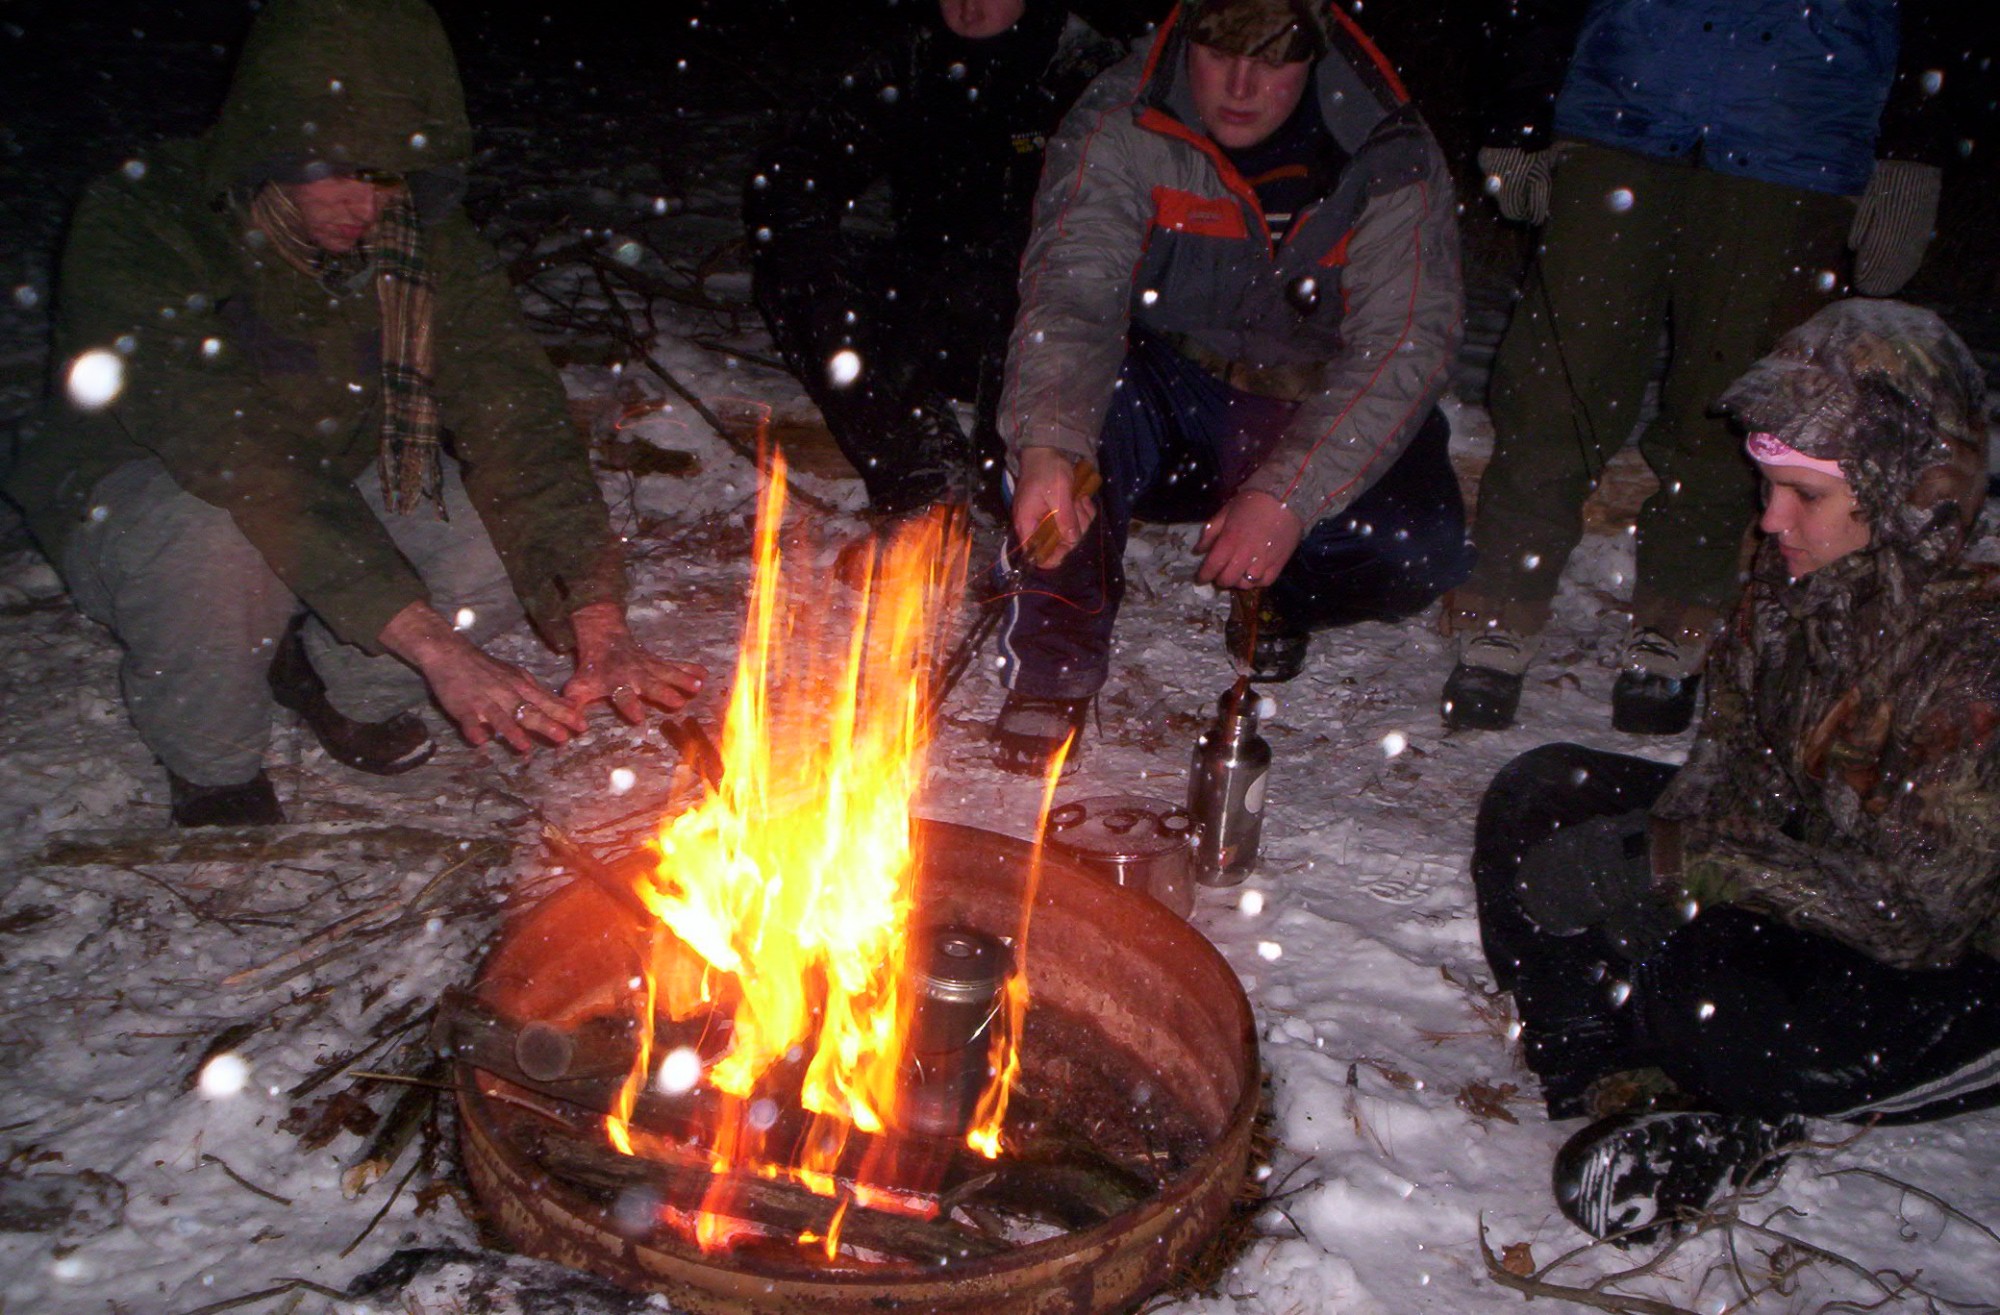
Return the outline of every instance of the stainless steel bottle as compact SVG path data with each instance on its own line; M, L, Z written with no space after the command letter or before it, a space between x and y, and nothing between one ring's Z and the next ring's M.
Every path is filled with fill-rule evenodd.
M912 940L917 995L901 1113L905 1128L947 1139L965 1134L988 1079L991 1028L1012 956L999 940L967 928L946 926L920 928Z
M1266 780L1271 760L1271 748L1258 732L1258 705L1262 697L1241 682L1219 698L1217 719L1197 741L1190 766L1188 811L1196 826L1195 877L1203 885L1226 886L1239 884L1255 865L1261 833Z

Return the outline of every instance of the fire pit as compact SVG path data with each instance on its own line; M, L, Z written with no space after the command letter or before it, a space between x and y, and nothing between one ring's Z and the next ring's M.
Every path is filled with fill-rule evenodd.
M641 967L630 908L593 884L571 885L515 922L482 969L473 1010L505 1045L459 1044L458 1085L464 1159L475 1193L496 1226L524 1252L590 1271L633 1289L659 1291L692 1312L1073 1312L1126 1310L1166 1283L1212 1237L1244 1179L1260 1085L1251 1012L1234 973L1205 940L1155 901L1045 854L1024 965L1031 998L1019 1053L1020 1074L1002 1143L1055 1140L1094 1147L1111 1182L1144 1181L1145 1194L1107 1218L1036 1240L999 1242L972 1230L960 1247L947 1227L921 1232L920 1245L944 1239L935 1254L859 1259L849 1248L824 1254L788 1240L707 1252L661 1221L674 1212L672 1180L686 1172L634 1161L621 1186L564 1152L547 1097L567 1079L589 1086L586 1056L552 1019L577 1019L581 1002L618 996ZM1019 930L1033 848L1025 842L961 825L917 823L917 921L1007 939ZM852 1243L865 1250L878 1235L899 1240L893 1226Z
M931 679L969 553L963 521L942 512L905 525L880 546L856 590L782 561L782 469L767 481L758 517L753 585L719 749L699 801L662 819L655 841L615 871L576 850L582 881L536 907L507 932L471 993L456 992L439 1007L440 1037L457 1061L464 1157L475 1190L499 1228L525 1250L673 1297L696 1312L1117 1311L1157 1289L1213 1234L1242 1181L1259 1089L1251 1015L1233 973L1207 943L1161 906L1016 839L912 816L926 773ZM1048 815L1060 761L1046 780L1040 811Z

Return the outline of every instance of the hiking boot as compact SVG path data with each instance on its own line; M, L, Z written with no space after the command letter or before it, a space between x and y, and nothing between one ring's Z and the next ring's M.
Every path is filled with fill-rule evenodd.
M381 722L359 722L339 712L328 700L324 683L306 655L300 627L293 625L280 642L267 676L273 699L302 718L331 758L347 766L373 775L397 775L427 763L436 751L436 744L420 716L407 710Z
M261 768L250 781L234 784L209 786L193 784L169 770L171 819L179 827L234 826L261 826L282 824L285 819L269 777Z
M1658 1067L1614 1071L1595 1079L1584 1089L1581 1100L1583 1110L1591 1120L1602 1120L1616 1115L1690 1110L1694 1107L1689 1097Z
M1461 638L1458 658L1442 692L1440 710L1447 729L1501 730L1513 724L1526 672L1539 646L1537 636L1520 634L1497 625L1488 625Z
M1009 691L992 731L996 746L996 763L1003 771L1028 776L1046 776L1049 762L1068 739L1075 737L1063 766L1063 775L1067 776L1078 766L1081 734L1091 699L1033 698Z
M1725 1192L1774 1180L1790 1152L1804 1141L1804 1121L1795 1115L1775 1124L1753 1117L1701 1112L1624 1113L1593 1123L1571 1138L1557 1154L1552 1173L1554 1192L1561 1212L1586 1233L1622 1247L1648 1245L1674 1232L1686 1231Z
M1636 626L1630 631L1620 654L1620 669L1612 692L1612 728L1630 734L1671 735L1686 730L1692 719L1707 645L1702 637L1685 632L1677 636L1650 626Z
M1235 671L1255 682L1280 683L1294 679L1302 670L1310 641L1310 632L1289 620L1261 590L1234 590L1231 595L1231 610L1224 629L1225 644Z

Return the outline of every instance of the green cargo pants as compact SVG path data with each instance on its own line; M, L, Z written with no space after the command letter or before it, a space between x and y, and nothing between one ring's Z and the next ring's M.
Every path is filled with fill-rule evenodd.
M1493 619L1530 633L1543 625L1564 564L1582 536L1581 508L1608 458L1633 436L1664 331L1669 345L1658 416L1646 426L1638 447L1661 485L1639 513L1634 611L1638 623L1672 630L1690 613L1724 613L1736 591L1740 546L1756 510L1755 475L1728 423L1708 413L1716 397L1790 328L1836 296L1855 202L1576 141L1558 143L1550 212L1527 285L1497 355L1490 396L1497 448L1480 484L1472 538L1480 557L1473 575L1454 597L1455 625Z

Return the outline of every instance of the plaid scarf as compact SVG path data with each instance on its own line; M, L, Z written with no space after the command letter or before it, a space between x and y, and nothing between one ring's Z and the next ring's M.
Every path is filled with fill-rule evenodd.
M383 424L378 464L385 502L390 512L403 513L426 501L443 520L441 427L434 385L434 338L435 279L424 258L421 230L407 187L398 184L369 236L351 253L327 252L310 241L302 215L281 186L264 185L251 201L251 219L285 261L334 293L371 267L381 313Z

